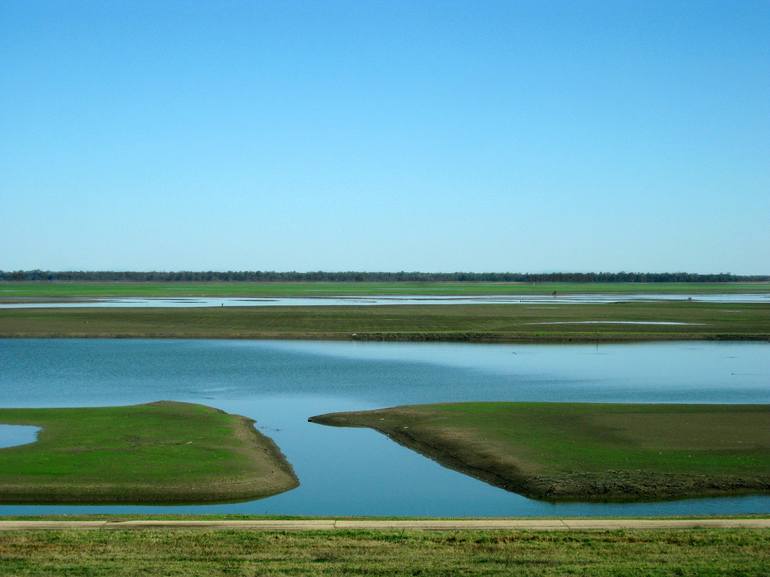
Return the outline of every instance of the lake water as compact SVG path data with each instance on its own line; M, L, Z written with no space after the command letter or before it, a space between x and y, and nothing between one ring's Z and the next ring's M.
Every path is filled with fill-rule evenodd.
M37 435L41 428L35 426L15 425L8 425L0 424L0 448L10 447L32 443L37 440Z
M422 296L416 295L349 297L284 297L280 298L192 297L162 298L118 298L66 300L43 302L34 302L21 299L0 302L0 308L188 308L213 307L264 307L287 306L372 306L395 305L457 305L480 304L598 304L623 302L674 301L711 302L718 303L770 303L770 293L764 294L591 294L547 295L444 296Z
M658 343L599 345L529 345L189 340L95 340L0 339L0 407L97 406L140 403L166 399L203 403L256 419L258 428L276 441L296 469L302 485L293 491L253 502L197 506L0 506L0 514L127 513L216 513L330 515L502 516L738 514L770 512L770 496L689 500L625 504L549 503L528 499L447 469L369 430L331 428L306 422L309 416L327 412L366 409L404 404L464 400L735 403L770 403L770 343Z

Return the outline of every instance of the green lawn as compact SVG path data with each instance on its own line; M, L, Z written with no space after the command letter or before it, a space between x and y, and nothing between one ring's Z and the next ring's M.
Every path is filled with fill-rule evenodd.
M298 485L293 471L274 444L255 430L251 420L201 405L171 402L161 402L134 406L96 408L0 409L0 423L42 426L36 443L0 449L0 502L57 502L80 503L108 502L135 503L160 502L206 502L257 498L285 491Z
M551 577L570 575L601 577L639 577L736 575L741 577L766 576L770 562L770 531L761 529L714 529L535 532L531 531L391 531L269 532L241 530L158 530L94 530L18 531L0 533L0 574L19 576L79 575L114 577L141 575L197 577L252 576L419 576L424 577L512 575Z
M240 297L308 297L370 295L482 295L550 294L554 291L562 294L617 293L770 293L770 282L746 283L504 283L482 282L59 282L26 282L6 281L0 283L0 299L7 297L56 298L135 297L227 296Z
M337 426L370 427L444 464L506 488L534 497L552 500L623 500L770 492L770 405L677 405L561 403L517 403L501 402L422 405L363 412L329 414L310 419L314 422Z
M183 308L128 309L122 308L0 309L0 337L267 338L476 341L481 342L586 342L640 340L712 339L770 340L770 305L684 302L628 303L592 305L428 305L419 306L347 307ZM688 323L678 325L568 324L596 320L601 321L671 322Z

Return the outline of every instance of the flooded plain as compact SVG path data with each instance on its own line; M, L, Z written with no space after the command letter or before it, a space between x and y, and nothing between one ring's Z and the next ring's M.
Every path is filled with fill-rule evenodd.
M214 307L273 307L296 306L351 306L440 305L513 304L597 304L631 302L679 301L721 303L770 303L770 293L764 294L598 294L459 296L422 296L416 295L349 297L287 297L265 298L221 297L132 298L68 299L55 300L15 298L8 297L0 302L0 308L187 308Z
M275 440L295 469L302 485L293 491L258 501L200 506L104 506L0 505L0 514L149 513L436 516L494 516L681 515L770 513L770 495L621 504L581 503L550 504L507 492L443 467L367 429L339 429L307 423L307 417L328 412L367 409L406 404L470 400L701 403L770 403L770 342L681 342L601 345L505 345L291 341L0 339L0 407L98 406L141 403L165 399L202 403L254 418L260 430Z

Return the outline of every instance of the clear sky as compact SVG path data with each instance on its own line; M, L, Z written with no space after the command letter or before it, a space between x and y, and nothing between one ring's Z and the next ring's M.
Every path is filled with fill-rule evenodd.
M3 0L0 4L0 269L261 270L583 271L606 270L770 273L770 1L478 0L83 1Z

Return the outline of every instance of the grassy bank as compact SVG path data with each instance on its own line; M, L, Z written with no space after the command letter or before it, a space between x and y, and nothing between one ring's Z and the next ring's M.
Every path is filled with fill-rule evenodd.
M0 337L264 338L391 340L430 340L496 342L587 342L636 340L733 339L770 340L770 305L681 302L637 303L591 305L446 305L359 307L309 307L138 309L83 308L41 309L0 309ZM675 322L680 325L574 324L587 321Z
M124 407L46 409L0 409L0 423L42 426L36 443L0 449L0 502L135 503L207 502L258 498L291 489L297 485L293 471L271 440L256 431L251 420L200 405L172 401Z
M118 282L0 282L0 297L56 298L141 297L221 296L244 297L306 297L384 295L481 295L550 294L555 291L561 294L580 294L603 293L619 294L650 293L686 294L723 293L770 293L770 282L747 283L505 283L483 282Z
M391 576L502 575L555 576L560 575L627 576L766 575L770 560L770 531L741 529L649 530L548 532L518 531L425 532L414 531L284 532L165 530L126 531L122 530L9 532L0 534L0 574L23 576L61 575L118 576L143 574L217 577L226 575L285 576L387 575Z
M634 500L770 492L770 405L677 405L503 402L499 403L466 403L408 406L373 411L329 414L311 418L313 422L336 426L368 427L380 431L398 442L449 466L510 490L549 500Z

